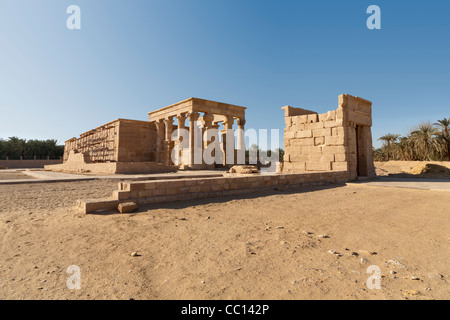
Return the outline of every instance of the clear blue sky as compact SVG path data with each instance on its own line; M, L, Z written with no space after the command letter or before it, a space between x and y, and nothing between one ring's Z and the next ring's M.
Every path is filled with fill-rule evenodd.
M0 137L18 136L24 138L56 138L60 142L117 118L146 120L148 112L190 97L197 97L247 106L247 128L284 128L282 106L288 105L315 110L320 113L337 108L337 96L343 92L373 100L373 127L374 145L379 145L376 139L387 132L403 134L421 121L435 121L450 116L450 1L334 0L325 1L207 0L114 0L105 1L95 0L0 0ZM67 30L67 6L75 4L81 8L81 30ZM366 8L373 4L381 7L381 30L368 30Z

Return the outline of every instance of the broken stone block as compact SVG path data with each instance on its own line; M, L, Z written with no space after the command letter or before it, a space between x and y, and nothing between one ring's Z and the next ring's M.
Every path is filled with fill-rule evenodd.
M121 203L118 205L118 209L120 213L128 213L132 212L137 209L137 204L133 202L129 202L125 203Z
M249 165L241 165L239 166L234 166L230 168L229 173L246 174L258 173L258 169L257 166Z

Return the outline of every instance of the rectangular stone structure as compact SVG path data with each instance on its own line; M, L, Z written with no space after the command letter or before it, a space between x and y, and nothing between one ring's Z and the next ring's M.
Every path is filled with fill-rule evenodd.
M375 172L373 160L371 126L372 126L371 102L362 98L343 94L339 96L338 109L320 115L308 110L287 106L282 108L285 112L286 127L284 133L284 143L285 151L283 169L283 173L295 173L321 171L347 171L349 179L355 179L359 177L375 177Z

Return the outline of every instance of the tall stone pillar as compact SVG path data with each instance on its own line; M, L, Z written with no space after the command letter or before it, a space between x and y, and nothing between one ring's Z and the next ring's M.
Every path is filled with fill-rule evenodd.
M183 147L186 147L186 141L181 142L182 132L183 129L186 129L185 124L185 122L187 118L186 114L180 114L176 117L178 125L177 138L175 142L175 147L178 151L179 163L180 168L184 168L184 166L188 164L188 161L183 153Z
M172 165L173 163L171 157L171 153L174 143L175 142L171 141L171 137L173 129L173 117L169 117L164 120L165 128L165 149L164 147L165 155L165 164L168 165Z
M161 163L162 159L161 158L162 144L164 136L163 133L164 128L164 124L162 120L160 120L155 122L156 128L156 159L155 159L157 163Z
M221 147L222 153L222 163L224 167L226 164L226 130L221 130L220 133L222 144L222 149Z
M233 128L234 118L231 116L226 116L226 120L224 121L225 135L225 145L224 143L225 148L224 161L224 165L229 167L235 164L235 145L234 132Z
M244 128L246 121L247 120L239 118L237 121L238 126L237 139L237 164L245 164L245 128Z
M197 112L193 112L188 114L188 118L190 122L189 125L189 166L190 168L194 168L195 164L194 163L195 150L198 146L197 145L197 141L195 141L196 136L195 131L197 130L196 125L196 121L197 121L199 117L199 113Z
M212 130L213 128L216 132L215 139L218 139L213 142L215 144L215 148L213 154L213 155L215 159L215 165L214 167L219 164L222 165L223 163L222 152L221 154L219 136L220 136L219 127L220 127L219 123L214 123L212 126Z
M208 145L212 143L211 141L208 141L207 136L207 131L211 129L212 129L213 126L214 114L210 113L205 113L203 117L202 140L203 141L202 146L202 163L204 167L204 168L213 169L215 165L207 165L203 156L204 152L204 151L208 146Z
M214 115L211 113L205 113L203 117L203 146L204 148L209 144L206 138L204 133L209 129L212 128L213 124L212 123L214 119Z

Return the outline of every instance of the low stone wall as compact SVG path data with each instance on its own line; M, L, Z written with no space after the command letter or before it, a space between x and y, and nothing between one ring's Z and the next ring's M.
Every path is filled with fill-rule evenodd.
M173 172L177 171L177 167L173 166L167 166L153 162L126 162L94 163L72 163L68 162L63 164L45 166L45 170L57 172L80 173L107 174L130 173L128 174L143 173L160 173Z
M312 173L290 174L256 175L246 176L242 175L230 176L226 176L218 178L206 178L171 180L124 182L119 182L119 190L113 192L112 197L107 199L81 200L77 200L77 206L82 209L85 213L93 213L108 210L117 210L119 204L132 201L141 204L150 204L218 197L232 195L238 195L263 190L272 190L277 187L292 188L303 186L320 185L332 183L340 183L348 181L348 175L346 171L334 172L318 172Z
M116 163L94 163L88 164L84 163L79 165L72 163L62 163L64 164L52 165L47 165L44 167L46 171L60 172L71 173L83 173L104 174L115 174L116 170Z
M44 168L45 165L60 164L62 163L62 160L0 160L0 167L8 168L9 169L30 168Z
M174 172L178 170L178 166L168 166L160 163L152 162L118 162L116 168L116 173L161 173Z

